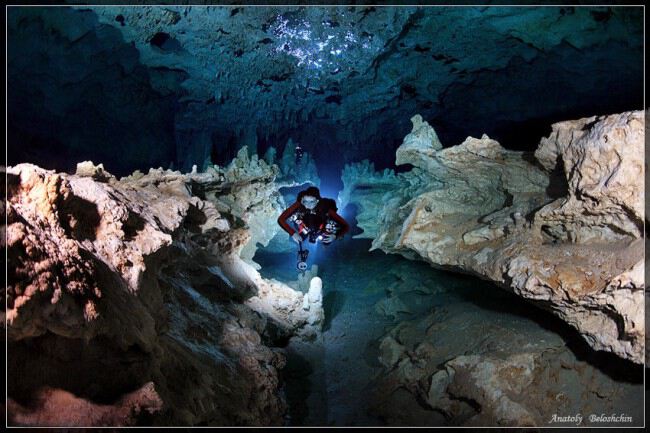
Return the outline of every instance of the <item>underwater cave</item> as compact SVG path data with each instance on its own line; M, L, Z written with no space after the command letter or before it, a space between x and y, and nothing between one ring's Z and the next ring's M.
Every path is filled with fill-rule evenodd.
M640 427L645 425L645 202L644 11L642 7L590 6L516 7L269 6L13 6L7 8L7 78L6 253L7 425L37 427L166 426Z

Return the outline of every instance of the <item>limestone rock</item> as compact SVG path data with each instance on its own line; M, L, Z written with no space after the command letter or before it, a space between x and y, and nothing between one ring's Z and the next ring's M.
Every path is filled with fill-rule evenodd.
M423 155L431 156L437 151L442 149L442 145L434 129L418 114L410 118L413 125L411 133L406 136L402 144L396 151L396 164L401 165L406 163L410 163L420 168L420 157Z
M311 325L317 325L321 324L324 318L322 285L323 285L322 281L318 276L311 279L308 293L305 296L307 309L309 312L308 323Z
M643 234L644 204L644 185L638 180L644 178L643 153L644 121L642 112L625 112L617 115L594 117L554 124L552 135L543 139L535 155L547 169L562 164L568 186L568 195L547 205L535 214L535 226L555 239L581 243L589 242L616 241L629 237L638 238Z
M258 191L275 172L262 161L242 157L229 170L184 174L172 170L153 169L117 180L109 176L95 180L101 166L80 165L81 176L58 173L27 164L7 168L8 185L6 234L9 267L6 317L9 352L8 411L11 425L128 425L140 423L143 417L165 425L281 425L286 409L278 372L285 364L284 354L265 345L294 334L314 335L319 328L309 323L312 317L322 317L322 308L314 301L307 312L302 309L305 296L280 282L266 280L239 255L251 238L250 217L274 209L267 199L273 184ZM76 418L60 408L65 402L79 408ZM21 404L26 401L38 402L28 407Z
M214 174L205 174L209 177L214 176L223 178L224 182L218 183L211 182L202 187L208 201L214 202L218 210L236 214L249 228L250 238L243 247L240 256L251 265L259 268L252 260L258 245L266 246L280 229L276 222L277 218L284 208L284 202L278 191L279 186L274 182L278 175L279 170L277 165L270 165L256 155L249 156L248 147L242 147L235 158L225 167L214 166ZM200 184L201 174L196 177Z
M357 238L373 238L377 236L374 229L378 226L372 220L383 216L379 212L384 204L383 199L384 194L393 190L399 183L399 179L392 170L387 169L381 173L376 173L374 167L373 163L367 160L364 160L359 163L346 165L343 170L342 175L344 186L338 197L338 206L341 210L351 203L352 193L357 194L372 194L367 199L361 200L355 200L355 204L363 208L358 209L357 218L359 222L358 226L363 228L364 232L354 237ZM367 219L362 221L358 218Z
M251 147L261 142L283 145L288 130L303 144L314 145L317 159L340 157L347 162L383 153L378 142L398 140L408 121L397 124L396 114L411 117L415 101L428 104L427 113L444 122L449 131L461 131L468 122L481 131L490 126L499 129L516 119L538 119L587 106L604 113L613 105L609 93L628 99L641 89L642 62L633 62L643 49L643 20L636 9L621 8L602 11L578 8L567 13L557 8L493 10L452 9L388 8L345 10L337 8L211 8L168 5L164 8L84 5L63 9L14 9L8 16L9 46L19 48L9 50L9 107L28 100L35 109L16 112L21 133L38 132L45 144L61 143L62 152L77 160L88 142L108 169L119 174L150 163L167 166L170 155L177 154L175 165L185 172L197 163L199 169L216 142L221 153L230 139ZM74 121L81 99L92 127L80 128ZM563 104L530 104L530 98L560 100ZM41 70L50 71L50 82L37 79ZM545 85L527 87L525 96L518 85L533 82ZM454 32L453 27L472 28L472 32ZM41 114L39 125L33 125L34 113ZM407 38L401 47L397 34ZM142 100L132 101L134 94L142 95ZM97 75L98 66L106 72Z
M77 164L76 172L75 174L79 176L85 176L90 177L96 180L102 181L106 181L111 178L114 178L114 176L106 171L101 163L95 166L92 161L85 161Z
M137 417L144 413L153 414L161 411L163 403L156 391L153 383L149 382L137 390L126 395L113 405L96 404L59 389L44 388L38 393L36 406L24 407L10 398L7 403L7 409L10 414L10 425L34 426L62 426L82 427L86 426L97 427L121 425L125 426L136 425Z
M403 354L406 349L400 344L391 336L387 336L381 341L379 349L380 353L379 360L384 367L388 368L392 368L399 361Z
M497 160L503 156L505 149L495 140L491 139L484 133L480 139L469 137L462 143L456 146L450 147L443 152L443 156L451 159L451 155L462 159L465 154L469 154L492 159Z
M537 312L535 320L515 312L509 314L503 307L525 308L525 303L506 293L491 294L493 305L499 304L499 308L486 308L482 303L485 297L472 289L434 309L428 314L398 323L380 340L378 358L383 367L370 388L374 414L383 418L390 427L407 423L427 423L442 426L473 426L477 427L512 426L548 426L554 415L597 413L624 409L638 425L643 421L643 403L636 400L643 387L643 367L600 353L586 354L567 345L566 337L557 333L555 326L539 326L539 322L554 323L551 313ZM593 363L594 359L608 359L607 365ZM585 418L583 425L599 425Z
M395 321L400 313L410 313L409 308L400 300L398 296L392 296L390 297L384 298L375 304L375 310L376 312L385 316L390 317Z
M311 155L307 152L303 150L303 154L298 161L296 157L296 148L300 145L289 139L285 146L281 160L277 162L279 163L280 175L278 181L278 186L295 186L305 184L320 185L320 180L315 162Z
M487 241L491 241L501 237L505 236L505 232L504 227L499 226L493 227L487 226L483 226L478 229L474 230L464 233L462 237L463 241L466 245L472 245L483 242Z
M495 141L484 135L481 139L468 138L462 144L434 151L432 147L412 146L401 149L398 161L416 165L411 171L392 176L376 173L368 163L346 166L343 173L344 188L339 200L357 205L359 226L364 230L363 236L373 238L372 248L400 254L412 259L423 259L437 267L461 270L489 280L552 311L577 329L594 349L611 351L620 357L642 363L645 331L642 310L644 282L638 269L643 256L642 228L643 224L643 125L641 112L628 112L615 115L588 118L556 124L550 136L542 140L535 155L542 166L532 164L533 155L504 149ZM566 188L563 197L557 198L557 180L552 170L561 160Z
M467 421L464 425L472 425L483 426L489 425L510 426L534 426L542 424L527 408L515 400L513 395L521 398L522 394L526 394L534 378L535 358L534 354L524 353L511 356L505 360L475 356L460 356L446 363L444 373L433 375L432 380L432 386L429 393L429 402L433 407L437 406L442 393L447 393L456 397L461 396L475 401L481 408L480 413ZM449 398L442 395L442 404L449 411Z
M447 414L451 414L451 407L452 403L446 394L447 389L454 377L454 369L444 369L440 370L431 376L430 381L430 385L427 394L427 398L426 400L429 406L443 411Z

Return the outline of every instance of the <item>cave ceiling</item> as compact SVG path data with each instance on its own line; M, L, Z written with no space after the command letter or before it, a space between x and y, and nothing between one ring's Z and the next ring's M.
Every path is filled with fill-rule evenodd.
M282 146L290 136L302 144L320 160L332 155L343 162L370 158L385 166L391 164L395 149L410 127L409 118L418 112L436 128L445 146L456 144L469 135L491 134L511 148L532 147L551 122L573 117L642 108L643 20L640 8L578 7L259 7L128 7L81 7L47 15L44 21L65 39L72 42L107 31L137 51L137 62L147 68L148 86L168 103L172 98L173 136L174 155L169 158L186 168L210 155L214 160L233 156L236 147L247 145L263 152L268 145ZM115 50L114 57L123 55L124 50Z

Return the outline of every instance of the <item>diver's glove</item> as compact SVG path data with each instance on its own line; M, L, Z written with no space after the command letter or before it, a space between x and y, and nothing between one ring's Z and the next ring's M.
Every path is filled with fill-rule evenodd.
M302 237L296 231L291 237L296 243L300 243L302 241Z
M336 239L336 235L327 233L322 235L322 242L326 244L328 244L332 242Z

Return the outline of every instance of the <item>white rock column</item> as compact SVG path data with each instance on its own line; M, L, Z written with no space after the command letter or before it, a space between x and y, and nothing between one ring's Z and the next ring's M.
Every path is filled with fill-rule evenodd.
M319 326L322 324L324 317L324 311L322 305L322 281L320 277L315 277L311 279L310 284L309 291L304 295L303 308L308 311L308 323L311 325L315 325Z

